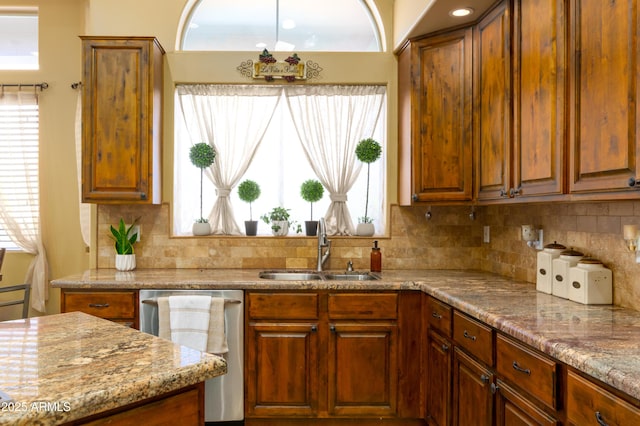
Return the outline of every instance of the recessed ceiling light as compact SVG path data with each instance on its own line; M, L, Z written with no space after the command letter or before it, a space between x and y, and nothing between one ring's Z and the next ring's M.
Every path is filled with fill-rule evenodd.
M455 9L450 11L449 14L454 17L464 17L469 15L473 13L474 11L473 9L469 7L464 7L466 8L461 8Z

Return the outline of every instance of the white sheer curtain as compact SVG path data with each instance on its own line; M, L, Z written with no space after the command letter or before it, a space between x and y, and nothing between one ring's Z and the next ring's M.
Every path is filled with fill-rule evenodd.
M82 202L82 91L78 89L76 108L75 125L75 134L76 162L78 183L79 199L79 211L80 229L83 240L86 246L89 247L90 243L91 208L89 204Z
M34 255L24 281L32 285L31 300L31 307L40 312L45 312L45 304L48 297L48 267L45 250L42 242L39 206L39 180L37 170L32 169L37 162L38 151L34 148L33 139L38 137L38 94L32 87L27 90L9 91L4 89L0 95L0 108L11 111L10 116L3 124L11 127L10 131L1 133L2 143L8 143L12 145L10 164L15 165L10 172L15 180L0 179L0 222L13 242L27 252ZM2 114L5 118L10 114Z
M353 185L360 171L361 165L355 154L355 148L359 141L373 135L384 101L386 90L384 86L300 86L286 87L285 93L294 124L310 164L320 181L329 192L331 203L325 215L327 223L327 232L333 235L353 235L355 231L347 204L347 194Z
M282 89L277 87L250 85L202 85L178 85L177 90L180 105L192 143L205 142L213 146L216 152L215 163L204 173L215 184L217 197L211 212L208 217L214 234L242 234L235 220L232 205L229 199L230 192L239 182L251 162L281 97Z

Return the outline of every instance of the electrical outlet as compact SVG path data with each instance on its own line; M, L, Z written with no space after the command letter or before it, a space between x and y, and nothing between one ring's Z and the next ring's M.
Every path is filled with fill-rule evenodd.
M489 243L490 241L490 226L484 226L483 231L483 242L485 243Z

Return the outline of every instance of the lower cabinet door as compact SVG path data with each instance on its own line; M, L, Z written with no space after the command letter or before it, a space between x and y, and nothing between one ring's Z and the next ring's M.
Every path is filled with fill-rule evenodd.
M316 416L318 409L318 327L316 323L302 323L290 324L257 322L248 325L246 343L252 347L246 349L246 379L246 406L245 410L247 417L257 417Z
M398 377L397 358L397 325L393 323L345 323L339 322L329 324L328 369L328 415L359 417L378 416L396 416L396 407Z
M527 398L515 390L499 379L497 381L496 404L496 426L556 426L561 423L557 420L530 403Z
M460 426L493 426L493 394L491 388L493 381L493 374L483 365L476 361L456 347L454 351L453 366L453 425Z
M430 329L427 336L426 382L426 416L429 424L436 426L450 426L451 418L451 382L453 346L449 340Z

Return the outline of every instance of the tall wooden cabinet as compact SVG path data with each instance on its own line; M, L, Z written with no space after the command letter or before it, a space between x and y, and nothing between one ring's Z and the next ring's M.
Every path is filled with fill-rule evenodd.
M82 202L95 203L147 203L159 204L161 200L161 117L162 111L163 49L154 37L94 37L82 36L83 75L82 116Z
M570 143L571 161L570 192L576 195L596 192L629 191L627 184L630 178L640 179L640 138L638 134L640 119L638 108L640 89L637 79L640 70L638 62L639 49L638 1L601 1L571 0L571 41L574 47L571 57L571 90Z
M402 157L401 171L405 171L401 177L401 203L440 201L470 201L473 196L472 125L472 29L464 29L412 42L403 55L410 56L410 85L401 87L401 105L411 98L410 107L400 112L411 117L409 121L401 121L400 138L401 150L409 151ZM400 72L409 72L405 68Z
M513 150L511 132L511 101L512 94L511 79L511 12L508 2L504 1L494 9L476 26L475 43L475 103L474 117L476 148L476 184L478 200L492 200L509 197L510 191L513 187L513 167L512 162Z

